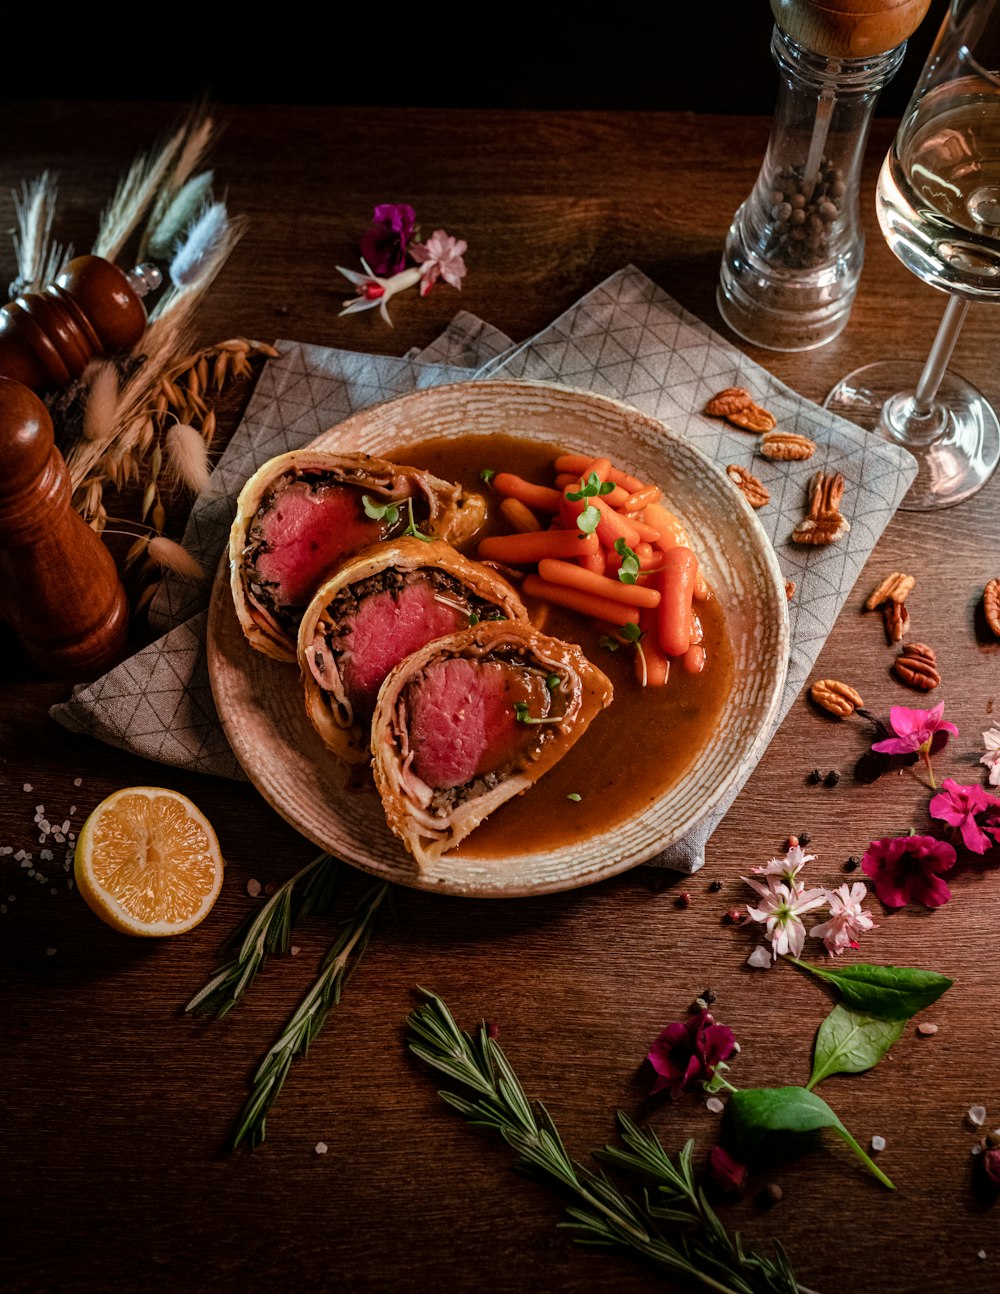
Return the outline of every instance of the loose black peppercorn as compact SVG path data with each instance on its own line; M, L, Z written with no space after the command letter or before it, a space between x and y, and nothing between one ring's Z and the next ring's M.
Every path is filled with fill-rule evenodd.
M836 786L841 779L840 773L835 768L827 773L824 779L824 785L831 788Z
M805 847L811 842L811 834L807 832L803 832L799 834L799 842L801 846Z
M710 1005L715 1002L717 996L710 988L706 987L699 996L704 1000L707 1005Z
M715 879L709 883L708 890L712 893L717 893L723 888L723 884L721 880Z
M823 779L823 774L818 768L814 768L807 776L807 780L811 785L819 784Z
M852 855L847 860L844 865L844 871L848 872L852 872L858 869L860 861L857 857Z

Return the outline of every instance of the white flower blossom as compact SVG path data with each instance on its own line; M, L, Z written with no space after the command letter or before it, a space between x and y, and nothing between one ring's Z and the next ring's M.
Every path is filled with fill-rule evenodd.
M754 874L768 876L777 876L791 889L801 888L803 884L796 879L806 863L815 859L815 855L807 855L801 846L797 844L790 848L784 858L772 858L764 867L754 866L750 869Z
M995 724L981 734L986 752L981 757L980 762L990 768L988 781L991 786L1000 786L1000 727Z
M801 955L806 933L801 916L827 902L826 891L819 889L808 890L793 882L792 887L770 874L767 885L749 878L743 878L761 897L761 902L755 907L747 905L747 911L751 919L766 924L765 937L772 943L772 957L775 961L780 954Z
M829 955L840 955L847 947L856 948L858 934L876 927L873 918L862 910L862 905L867 896L867 888L863 882L856 882L851 886L844 884L834 891L825 890L825 900L829 903L830 919L813 927L809 933L814 937L822 939Z

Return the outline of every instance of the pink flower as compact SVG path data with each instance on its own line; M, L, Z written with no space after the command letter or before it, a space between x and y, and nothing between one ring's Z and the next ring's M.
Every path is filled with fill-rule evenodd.
M814 926L809 932L811 936L822 939L829 955L840 955L847 947L858 948L857 937L860 933L877 927L869 914L863 912L862 905L867 895L867 887L860 881L850 886L843 884L835 891L826 891L831 916L828 921Z
M806 932L800 916L826 902L825 891L818 889L807 890L801 885L795 882L790 886L770 876L766 885L748 878L743 878L761 897L762 901L755 907L747 905L747 912L752 920L766 924L765 937L771 941L773 961L781 954L800 955L804 944Z
M467 274L463 256L467 249L467 242L450 237L444 230L436 230L426 243L414 243L410 249L410 257L423 267L423 277L420 288L420 295L425 297L439 277L457 289L461 289L461 279Z
M901 908L913 900L929 908L941 907L952 895L939 873L949 870L956 862L956 852L950 844L925 835L909 835L872 841L861 862L864 873L872 878L877 896L886 907Z
M651 1095L668 1088L672 1097L677 1097L695 1083L711 1081L717 1066L729 1059L736 1051L735 1037L728 1027L717 1024L709 1011L702 1010L684 1022L671 1023L661 1032L647 1055L647 1059L657 1075Z
M894 755L904 755L916 753L924 760L931 786L936 787L929 757L947 743L947 734L958 735L958 730L956 726L942 719L944 703L942 702L928 711L899 706L891 707L889 719L890 727L896 735L872 744L873 752Z
M409 243L414 231L415 219L414 209L407 204L385 204L375 205L372 223L361 239L360 248L362 257L377 276L387 277L402 271L406 264Z
M988 1145L981 1157L982 1170L989 1183L995 1187L1000 1187L1000 1147Z
M745 1184L748 1170L746 1166L733 1158L723 1147L716 1145L709 1151L709 1166L712 1183L725 1195L735 1195L741 1192Z
M971 852L982 854L994 844L976 821L976 815L991 809L1000 809L1000 800L984 791L981 787L974 785L962 786L950 778L944 780L941 792L930 800L929 811L931 816L945 822L961 834L962 841Z
M776 876L792 889L798 883L797 878L806 863L814 860L816 856L806 854L801 846L797 844L789 849L783 859L773 858L764 866L754 866L750 869L755 875Z

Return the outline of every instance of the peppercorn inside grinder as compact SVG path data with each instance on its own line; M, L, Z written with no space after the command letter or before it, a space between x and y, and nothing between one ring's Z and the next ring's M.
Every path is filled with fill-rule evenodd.
M780 351L808 350L836 338L848 321L863 263L864 235L859 213L859 181L864 150L878 93L899 68L906 42L927 11L931 0L770 0L775 21L770 49L780 77L774 122L764 160L751 194L736 212L726 241L717 293L718 310L732 330L754 344Z

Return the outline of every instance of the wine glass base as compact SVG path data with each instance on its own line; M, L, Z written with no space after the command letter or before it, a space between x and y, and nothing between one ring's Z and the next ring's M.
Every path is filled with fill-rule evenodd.
M905 447L918 461L918 474L900 507L908 511L921 511L952 506L973 495L989 480L1000 461L1000 422L991 406L975 387L951 371L945 373L936 398L936 411L922 427L904 429L900 424L899 411L906 403L905 393L915 391L925 366L917 361L883 360L861 367L841 379L825 398L824 407L891 442Z

